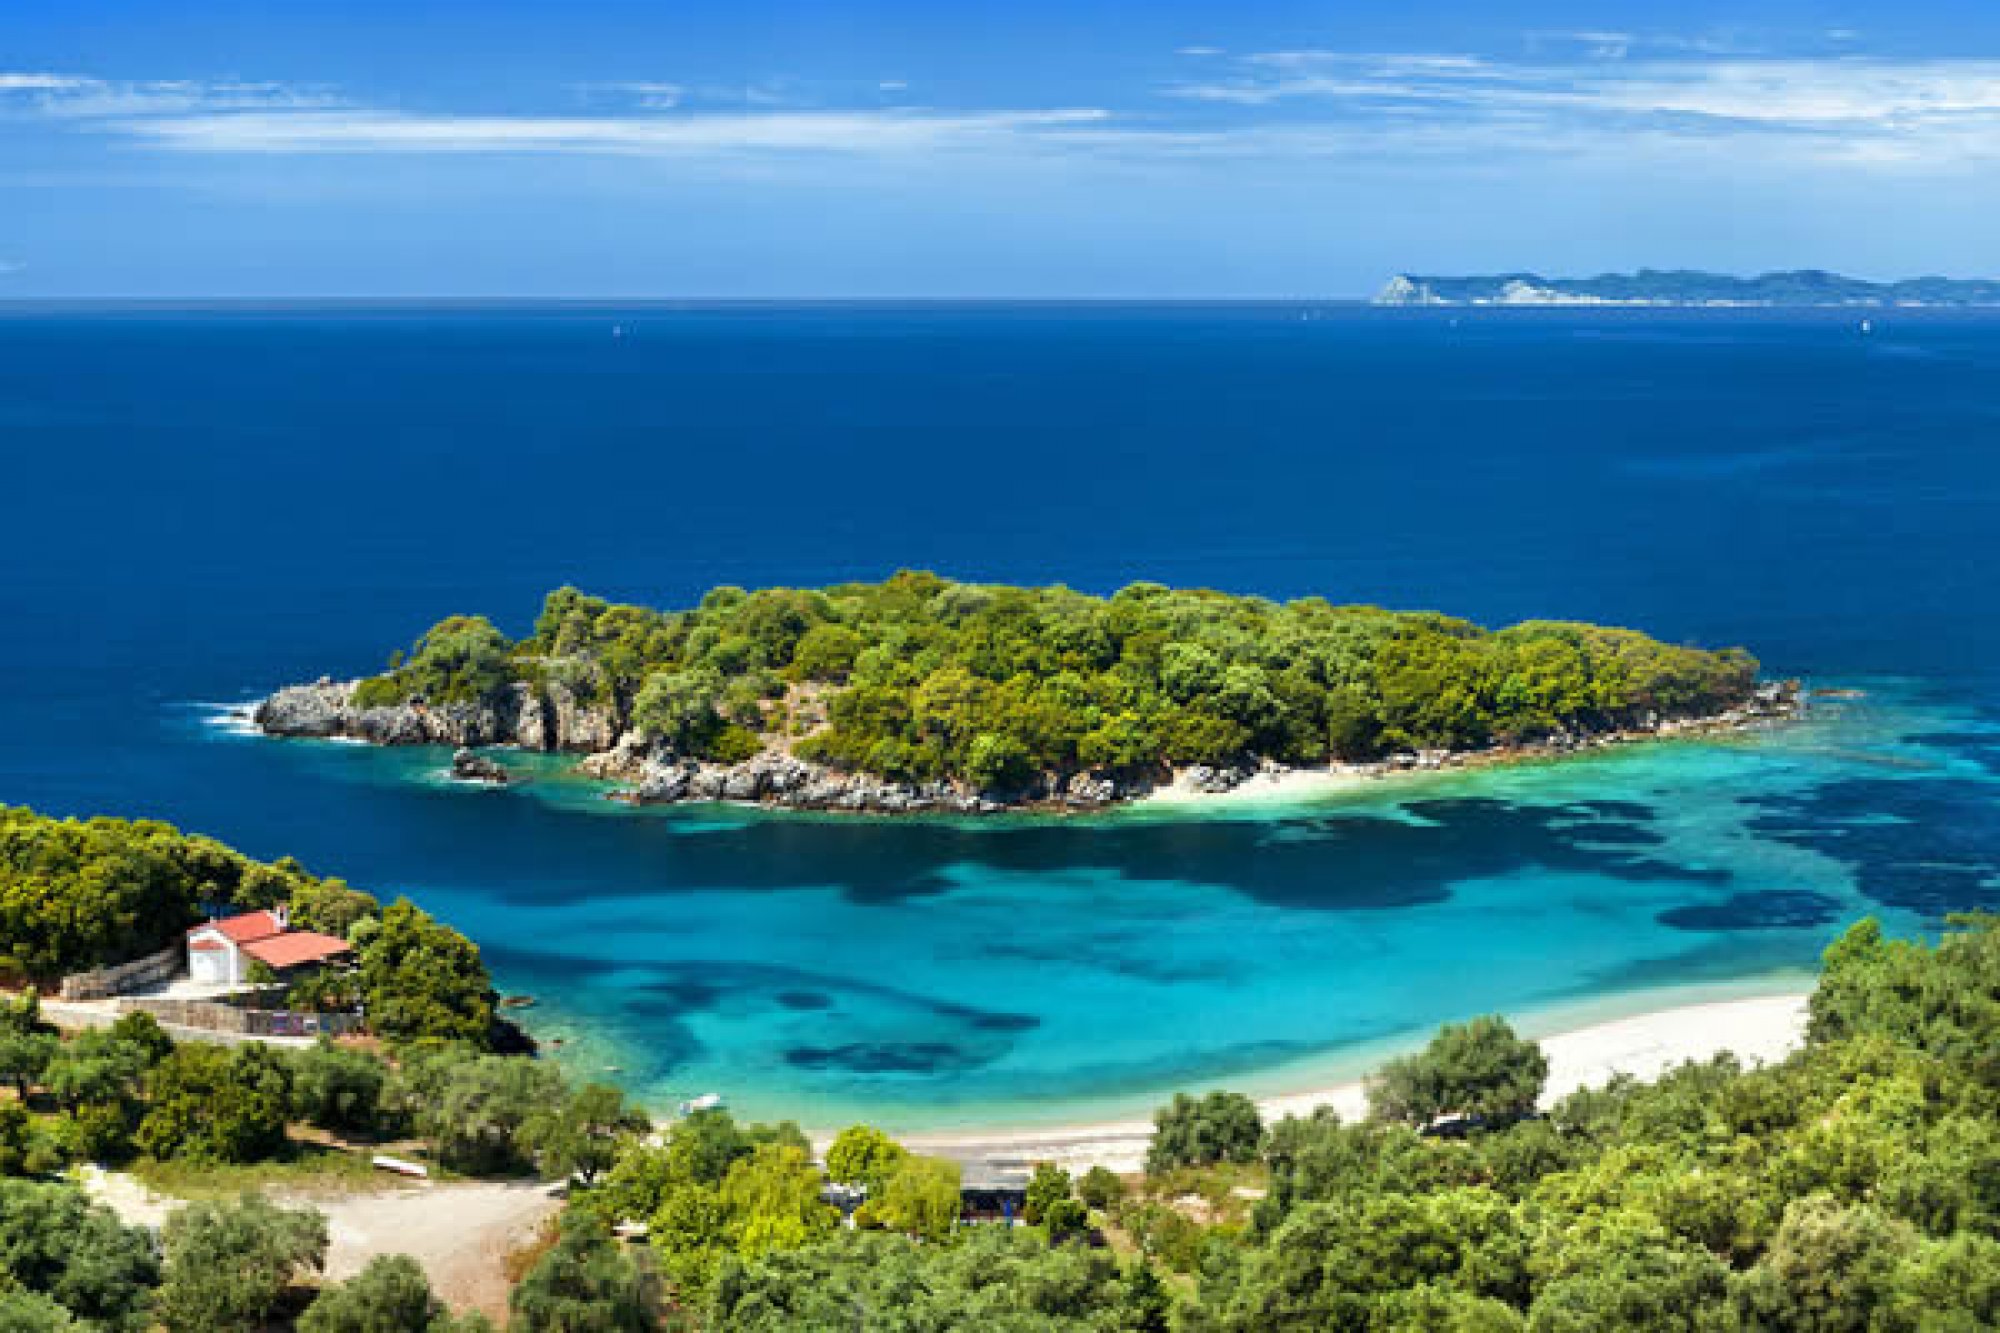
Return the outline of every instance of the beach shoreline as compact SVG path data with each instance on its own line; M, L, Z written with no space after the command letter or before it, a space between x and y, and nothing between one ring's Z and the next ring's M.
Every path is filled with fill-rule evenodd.
M1731 1052L1747 1065L1779 1061L1803 1045L1811 990L1805 982L1788 982L1782 991L1729 998L1699 1000L1541 1033L1533 1021L1521 1024L1524 1034L1538 1038L1550 1063L1542 1103L1546 1107L1579 1089L1600 1087L1622 1074L1649 1081L1679 1064ZM1098 1165L1123 1174L1141 1170L1153 1127L1148 1119L1119 1119L1063 1125L942 1131L899 1136L912 1151L949 1158L982 1170L1012 1172L1046 1160L1076 1172ZM1320 1107L1330 1107L1346 1122L1366 1115L1365 1079L1350 1079L1304 1090L1254 1096L1267 1125L1287 1116L1308 1116Z

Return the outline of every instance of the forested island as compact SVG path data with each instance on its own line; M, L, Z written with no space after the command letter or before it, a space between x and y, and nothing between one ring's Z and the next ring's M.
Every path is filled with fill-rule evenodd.
M1223 791L1261 770L1339 765L1439 766L1471 756L1578 745L1784 716L1797 704L1794 685L1758 685L1756 661L1745 652L1671 646L1627 629L1537 620L1494 631L1445 615L1303 599L1289 602L1140 583L1103 598L1057 586L1032 588L957 582L907 570L884 581L814 589L718 587L685 611L612 603L567 587L550 594L528 637L512 641L482 615L448 617L373 678L284 688L254 707L253 720L267 734L475 748L502 745L582 754L585 772L626 783L639 802L730 799L834 810L981 812L1022 806L1093 807L1141 795L1173 782ZM507 781L507 771L489 757L464 752L455 770L472 780Z
M490 1050L492 994L475 946L414 909L148 821L61 820L0 808L0 990L0 1110L0 1328L36 1333L81 1329L214 1333L492 1330L481 1314L450 1311L393 1235L347 1280L322 1277L341 1193L371 1189L370 1155L390 1143L445 1175L426 1190L466 1190L465 1176L563 1182L549 1225L506 1259L511 1288L496 1306L511 1333L822 1332L851 1329L1240 1333L1421 1329L1535 1333L1719 1329L1968 1333L2000 1323L2000 917L1956 917L1936 942L1888 940L1872 920L1853 925L1827 952L1802 1049L1776 1065L1748 1069L1729 1054L1551 1099L1547 1054L1494 1016L1449 1026L1370 1080L1365 1117L1344 1121L1328 1109L1267 1123L1251 1099L1225 1090L1175 1098L1159 1110L1142 1172L1035 1167L1017 1216L993 1218L953 1161L920 1155L864 1124L815 1145L794 1123L741 1124L720 1108L686 1113L658 1130L611 1086L572 1084L545 1061ZM214 906L273 902L354 941L376 1031L368 1042L219 1045L176 1040L143 1011L61 1031L26 980L150 947ZM151 1235L88 1192L86 1165L163 1182L194 1196ZM317 1204L284 1189L316 1182Z
M1611 273L1579 278L1550 278L1530 272L1462 276L1400 274L1391 279L1373 298L1373 304L1394 306L1575 305L1826 307L2000 307L2000 280L1926 277L1879 283L1819 270L1782 271L1747 277L1692 270L1643 270L1633 273Z

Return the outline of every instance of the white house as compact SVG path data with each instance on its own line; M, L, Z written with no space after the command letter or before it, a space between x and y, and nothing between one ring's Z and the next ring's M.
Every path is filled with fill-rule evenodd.
M245 913L195 926L187 934L189 976L196 982L235 986L248 982L252 960L261 962L280 974L294 968L327 962L351 951L346 940L310 931L290 930L284 905L269 910Z

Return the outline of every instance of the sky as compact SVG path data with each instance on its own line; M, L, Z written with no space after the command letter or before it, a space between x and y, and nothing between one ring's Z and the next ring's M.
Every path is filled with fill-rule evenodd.
M1530 270L1559 276L1649 266L1751 271L1818 266L1870 277L2000 274L2000 5L1987 0L1653 2L1282 0L651 0L234 0L8 0L0 9L0 298L510 297L647 298L1334 298L1367 295L1392 274Z

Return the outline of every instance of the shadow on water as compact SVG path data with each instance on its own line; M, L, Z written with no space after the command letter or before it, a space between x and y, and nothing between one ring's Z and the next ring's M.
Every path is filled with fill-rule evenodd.
M1684 866L1647 853L1661 842L1646 808L1633 802L1541 806L1487 798L1413 801L1400 808L1417 819L1349 812L1331 816L1171 821L1004 819L982 824L903 820L675 811L656 817L620 819L561 812L521 799L497 819L486 809L440 807L415 833L439 839L438 856L476 836L480 859L506 868L486 881L494 895L510 905L531 907L566 903L585 893L598 900L645 899L664 892L835 889L862 906L900 903L953 890L967 867L1004 877L1101 872L1134 882L1190 882L1230 889L1271 907L1368 912L1444 902L1455 882L1536 868L1645 881L1720 882L1725 872Z
M1862 893L1880 905L1910 911L1936 922L1951 912L2000 907L2000 822L1994 818L1996 787L1990 783L1937 778L1851 779L1827 783L1801 793L1759 797L1753 804L1762 812L1749 821L1750 829L1788 844L1810 849L1851 865Z

